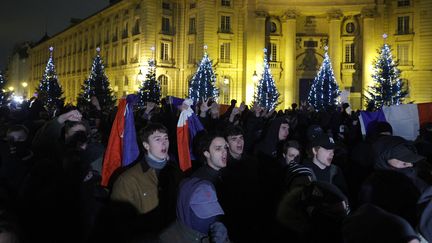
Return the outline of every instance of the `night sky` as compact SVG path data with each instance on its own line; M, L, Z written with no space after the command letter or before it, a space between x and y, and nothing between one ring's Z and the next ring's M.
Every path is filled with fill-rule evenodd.
M16 43L27 41L37 42L43 37L46 31L51 36L63 30L69 26L71 18L85 18L108 6L110 0L0 0L0 71L6 68L8 56L12 53L13 48Z

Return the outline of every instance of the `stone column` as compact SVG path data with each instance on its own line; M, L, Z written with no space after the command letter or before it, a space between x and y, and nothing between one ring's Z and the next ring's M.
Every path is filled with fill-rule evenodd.
M376 48L374 44L374 40L375 32L374 23L375 11L372 9L362 9L362 18L363 22L362 35L363 42L362 51L362 99L361 103L364 108L364 93L367 89L372 83L372 64L374 57Z
M283 84L281 88L283 89L281 93L283 103L281 104L283 107L285 109L290 107L293 102L298 102L298 83L296 79L296 21L297 13L293 10L289 10L281 17L282 23L282 33L284 37L284 58L285 58L283 66L284 71Z
M244 77L246 85L246 91L245 98L246 104L251 104L253 100L254 91L255 85L252 78L255 71L259 76L261 70L262 72L263 57L265 45L265 24L267 16L267 13L263 11L249 11L250 17L248 17L247 30L247 46L246 51L247 61L245 77Z
M341 75L340 76L341 71L342 51L341 32L341 20L343 15L341 11L337 10L332 12L328 13L329 21L329 49L328 51L331 61L334 72L334 75L341 89L342 84Z
M266 48L265 42L266 26L266 19L268 15L267 12L263 11L257 11L255 12L256 16L256 27L255 31L256 35L255 41L256 45L255 47L256 57L256 62L259 66L259 63L263 64L263 56L264 54L263 49ZM261 70L262 69L262 65L260 65Z

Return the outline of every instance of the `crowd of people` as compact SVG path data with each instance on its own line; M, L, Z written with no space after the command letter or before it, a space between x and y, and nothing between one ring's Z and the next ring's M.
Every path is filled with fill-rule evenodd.
M188 102L178 105L169 97L162 99L160 105L148 102L145 108L134 110L134 122L140 154L134 163L117 169L109 179L108 186L101 186L104 157L116 111L102 111L97 99L93 96L90 109L68 105L54 112L46 111L37 98L22 105L20 110L0 107L0 242L128 242L173 243L206 242L220 243L233 242L297 242L301 243L340 242L346 243L369 242L399 242L408 243L432 241L432 123L422 124L419 137L414 142L394 135L391 125L386 122L373 122L368 125L366 136L362 136L358 112L351 112L348 103L325 111L316 112L305 104L293 104L290 109L275 111L254 105L250 106L232 100L230 106L221 114L220 104L211 100L204 100L190 107ZM191 144L192 167L184 172L179 166L177 132L177 122L181 111L193 108L204 129L195 135Z

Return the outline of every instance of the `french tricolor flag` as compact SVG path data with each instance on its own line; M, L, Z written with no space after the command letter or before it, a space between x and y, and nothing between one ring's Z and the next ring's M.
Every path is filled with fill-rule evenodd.
M184 99L182 107L183 110L180 115L177 126L177 144L178 148L179 164L182 171L186 171L188 169L192 167L191 160L195 158L192 153L192 141L195 136L199 131L204 130L203 126L196 115L190 107L194 102L190 99Z
M363 111L360 114L360 119L362 134L366 136L367 129L369 124L374 121L386 121L392 126L393 130L393 135L402 137L408 140L415 140L419 134L419 130L421 125L427 122L432 122L432 103L423 103L419 104L406 104L390 106L385 106L381 109L375 112L371 112Z
M126 97L119 100L118 108L116 116L112 126L107 148L104 157L102 172L102 179L101 184L104 186L108 186L110 177L117 168L129 165L137 159L139 155L139 149L136 138L136 134L134 122L133 107L139 98L135 95L131 94Z

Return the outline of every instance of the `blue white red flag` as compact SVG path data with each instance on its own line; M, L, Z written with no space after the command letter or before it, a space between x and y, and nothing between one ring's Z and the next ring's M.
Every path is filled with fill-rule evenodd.
M195 159L192 150L192 141L195 136L199 131L204 130L203 126L196 115L190 107L193 103L191 99L186 99L183 103L184 109L181 113L178 121L177 128L177 144L178 148L179 164L182 171L186 171L187 169L191 168L192 164L191 163L191 159Z

